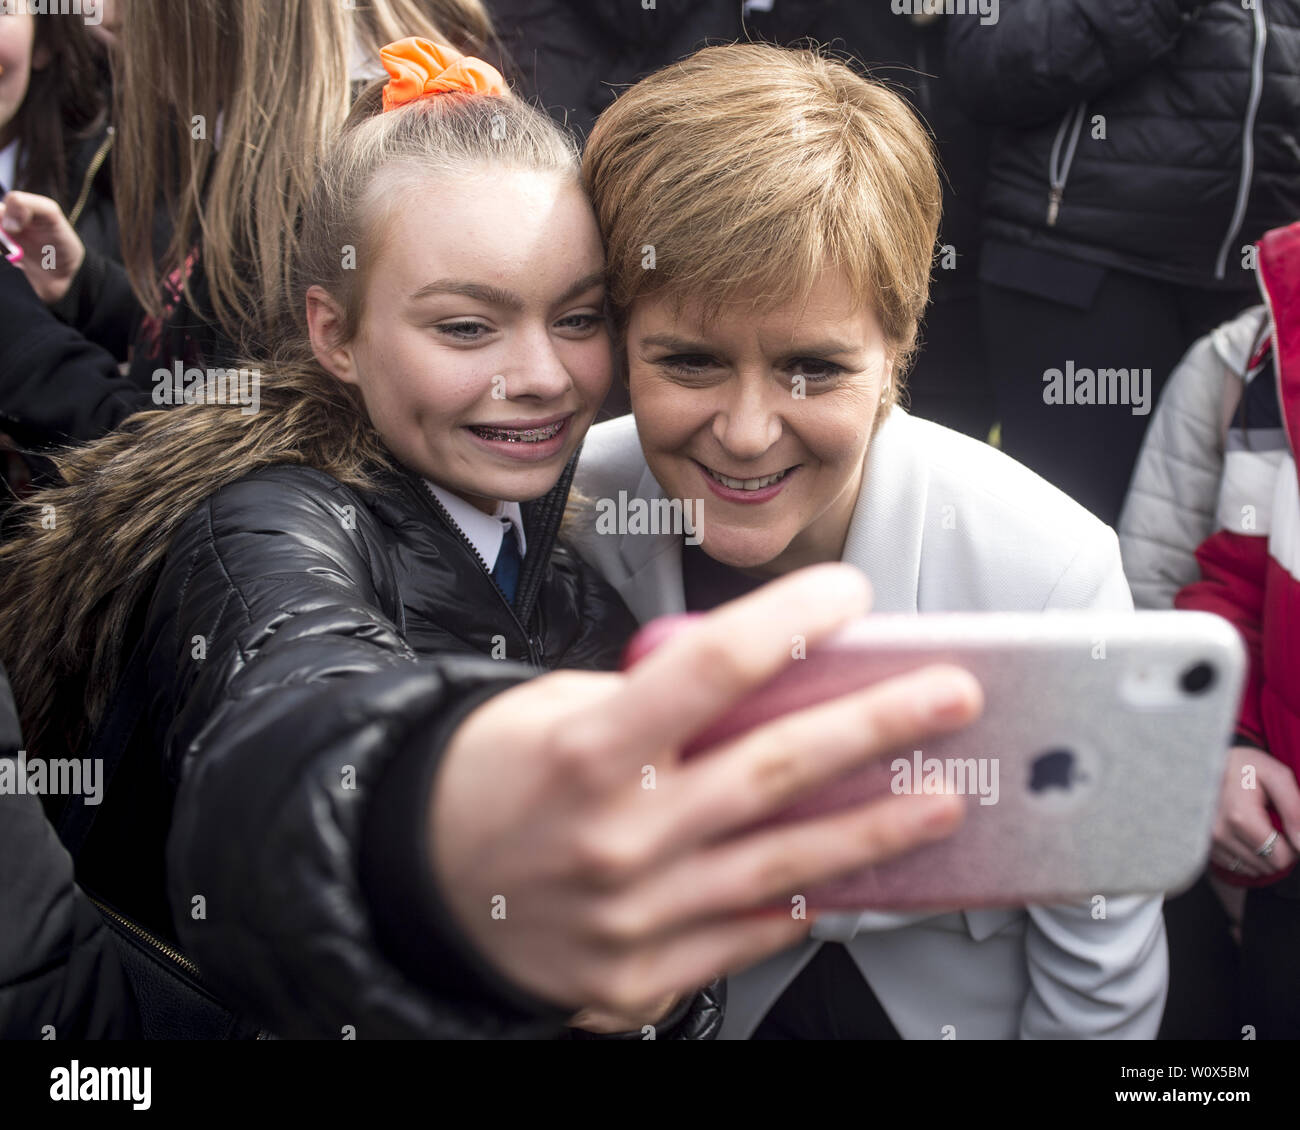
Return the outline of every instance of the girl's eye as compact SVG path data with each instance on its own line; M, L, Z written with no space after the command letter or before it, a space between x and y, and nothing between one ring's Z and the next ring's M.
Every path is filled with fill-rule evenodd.
M478 322L463 321L459 322L439 324L435 328L437 332L453 339L463 341L473 341L478 340L490 331L489 326Z
M605 319L602 314L590 313L581 313L567 316L557 321L556 325L561 328L583 332L595 329L604 323Z
M813 358L801 358L795 360L790 367L793 374L814 382L824 382L832 380L846 371L843 366L825 360Z

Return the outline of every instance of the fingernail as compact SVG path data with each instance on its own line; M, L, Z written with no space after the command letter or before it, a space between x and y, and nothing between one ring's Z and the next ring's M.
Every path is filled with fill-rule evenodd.
M946 675L941 679L932 679L920 693L920 706L927 715L937 718L946 718L963 713L970 703L971 695L968 681L953 675Z
M953 825L962 811L962 804L959 798L946 795L918 798L921 802L916 805L912 816L918 829L932 831L938 829L945 829Z

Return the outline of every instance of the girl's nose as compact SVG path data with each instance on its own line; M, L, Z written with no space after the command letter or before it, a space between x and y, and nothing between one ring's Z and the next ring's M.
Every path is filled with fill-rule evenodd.
M573 384L571 375L551 342L548 334L543 341L533 341L521 350L512 369L505 374L504 385L505 396L510 399L530 397L542 400L554 399L564 394Z

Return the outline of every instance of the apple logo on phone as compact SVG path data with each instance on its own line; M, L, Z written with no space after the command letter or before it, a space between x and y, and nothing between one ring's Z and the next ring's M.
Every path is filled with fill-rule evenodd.
M1042 793L1055 788L1068 793L1076 781L1086 781L1088 777L1077 770L1074 752L1067 749L1056 749L1040 755L1031 762L1030 792Z

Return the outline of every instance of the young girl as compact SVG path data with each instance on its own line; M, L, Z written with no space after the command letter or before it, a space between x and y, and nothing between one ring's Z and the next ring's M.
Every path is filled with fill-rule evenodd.
M791 796L883 751L882 734L910 740L962 724L979 708L969 677L934 671L844 702L869 724L825 747L825 761L799 780L766 771L792 741L810 742L817 718L761 728L704 772L674 767L688 737L788 661L791 632L817 641L866 607L865 585L845 570L819 570L717 615L625 676L569 671L531 680L539 667L612 668L632 624L622 604L556 543L575 453L610 379L601 247L569 138L544 115L505 95L492 69L413 39L384 52L390 81L363 94L303 209L289 326L277 355L260 362L258 411L202 403L134 416L118 431L60 462L68 485L33 497L22 533L0 549L0 657L12 674L31 756L84 752L111 705L133 695L144 705L140 727L83 852L85 881L97 895L183 946L219 995L282 1035L440 1036L558 1034L567 1020L597 1031L657 1026L661 1037L715 1032L720 1005L697 987L802 935L808 924L744 913L774 897L773 880L811 881L946 834L957 816L950 797L909 798L883 807L836 818L754 835L744 831ZM658 791L645 788L646 766L658 769Z

